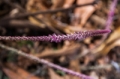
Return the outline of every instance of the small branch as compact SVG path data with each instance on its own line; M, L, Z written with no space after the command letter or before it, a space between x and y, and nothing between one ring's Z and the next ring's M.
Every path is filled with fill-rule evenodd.
M91 66L81 66L80 69L84 71L85 70L95 70L102 69L111 68L113 66L110 64L105 64L107 65L103 65Z
M16 16L6 17L0 20L1 21L5 20L9 20L14 19L21 18L29 16L35 16L33 15L43 14L54 13L63 11L67 11L73 9L77 7L81 7L89 5L93 5L96 4L96 1L92 2L94 3L90 3L81 5L75 5L71 7L67 8L61 8L54 10L41 11L33 13L29 13L21 14Z
M57 34L62 34L62 33L53 27L48 25L42 20L34 15L32 17L36 20L40 22L41 22L52 31ZM15 4L11 2L8 0L4 0L4 2L13 7L17 8L21 11L26 14L28 13L30 12L28 12L18 4L17 3ZM0 23L1 24L4 22ZM24 23L23 22L23 24L24 24ZM26 26L27 26L27 25L26 24Z
M19 50L6 46L2 44L0 44L0 47L7 50L12 51L17 54L25 57L35 61L39 63L41 63L53 68L58 69L72 75L77 76L83 79L93 79L91 77L81 74L77 72L75 72L73 71L62 67L49 62L43 59L40 59L36 57L25 53Z

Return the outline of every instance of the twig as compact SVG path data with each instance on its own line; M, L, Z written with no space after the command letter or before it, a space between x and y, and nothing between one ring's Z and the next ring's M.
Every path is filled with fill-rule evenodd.
M111 68L113 66L110 64L106 64L108 65L103 65L91 66L81 66L80 69L84 71L85 70L93 70L102 69Z
M57 34L63 34L61 32L57 30L53 27L48 25L42 20L34 15L31 16L35 18L34 19L38 21L43 23L43 25L44 23L46 27L47 27L52 31ZM27 14L28 12L18 4L17 3L15 4L11 2L8 0L4 0L4 2L13 7L17 8L24 13ZM0 22L0 24L1 24L1 23Z
M0 20L1 21L5 20L9 20L14 19L21 18L29 16L32 16L40 14L46 14L50 13L48 14L53 13L64 11L67 11L73 9L77 7L81 7L89 5L93 5L96 4L96 1L92 2L94 3L90 3L81 5L75 5L68 8L61 8L54 10L41 11L33 13L29 13L21 14L16 16L6 17Z
M55 68L63 71L67 73L72 75L77 76L83 79L93 79L91 77L81 74L77 72L75 72L73 71L62 67L49 62L43 59L40 59L36 57L25 53L19 50L6 46L0 43L0 47L7 50L12 51L17 54L25 57L35 61L39 63L41 63L53 68Z

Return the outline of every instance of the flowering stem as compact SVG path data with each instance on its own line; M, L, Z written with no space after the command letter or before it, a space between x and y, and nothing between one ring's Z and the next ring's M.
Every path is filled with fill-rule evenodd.
M74 33L74 34L60 35L52 34L54 35L44 36L36 36L38 37L32 36L33 37L24 36L20 37L22 36L0 36L0 40L26 40L39 41L44 41L57 42L61 42L63 40L82 40L88 37L101 35L104 34L108 33L111 31L109 30L99 30L95 31L90 31L82 32L84 31Z

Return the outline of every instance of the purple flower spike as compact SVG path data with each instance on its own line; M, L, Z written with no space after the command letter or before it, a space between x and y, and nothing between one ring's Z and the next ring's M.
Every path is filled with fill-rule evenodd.
M41 36L33 37L35 36L28 37L30 36L21 36L23 37L17 36L0 36L0 40L26 40L39 41L44 41L57 42L61 42L63 40L82 40L88 37L102 35L103 34L110 33L110 30L99 30L95 31L85 31L77 32L73 34L61 35L57 35L55 34L47 36Z

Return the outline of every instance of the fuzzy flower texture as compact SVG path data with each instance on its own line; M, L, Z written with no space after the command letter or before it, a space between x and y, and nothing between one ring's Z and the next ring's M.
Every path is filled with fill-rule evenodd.
M104 34L108 33L111 31L109 30L98 30L96 31L85 31L77 32L73 34L61 35L57 35L55 34L47 36L39 36L35 37L33 36L29 37L25 36L20 37L22 36L14 36L16 37L10 36L0 36L0 40L26 40L39 41L44 41L57 42L61 42L63 40L82 40L88 37L101 35Z

